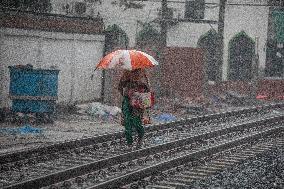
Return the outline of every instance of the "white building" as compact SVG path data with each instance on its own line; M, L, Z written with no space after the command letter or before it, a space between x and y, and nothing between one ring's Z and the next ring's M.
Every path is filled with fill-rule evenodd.
M88 23L75 19L65 17L61 18L54 16L37 17L29 14L25 14L19 15L20 13L9 14L1 13L0 42L0 78L1 82L0 89L1 98L0 99L1 107L7 107L11 106L11 101L9 97L9 89L10 81L9 66L22 65L30 64L36 69L60 69L58 83L58 103L63 104L72 104L76 102L89 101L101 98L101 71L94 72L96 64L103 55L104 43L104 35L102 34L103 26L99 24L100 29L96 32L96 27L89 29L93 32L88 32L83 28L88 27ZM92 25L98 23L95 21L88 21ZM81 32L80 27L84 29Z
M51 66L59 68L61 72L59 83L59 102L70 103L95 99L100 97L101 83L100 72L96 72L94 80L90 80L93 69L103 55L104 45L104 36L102 35L45 32L34 30L5 28L0 27L0 60L1 64L0 71L3 84L1 88L1 95L3 99L0 106L7 106L9 86L8 65L32 63L36 68L47 68ZM220 68L215 67L216 60L210 53L217 52L209 50L208 57L214 65L208 69L210 80L214 80L218 69L221 69L222 80L252 79L252 64L256 53L259 55L259 70L263 71L267 66L267 45L269 41L275 39L275 26L272 16L272 11L284 12L277 7L283 7L283 1L279 1L274 8L267 6L276 1L266 0L228 0L225 6L224 17L223 52L223 61ZM136 38L146 22L158 30L161 30L158 21L161 16L161 1L155 0L142 1L138 0L51 0L51 13L82 17L102 17L106 27L116 24L125 31L129 39L129 48L136 47ZM209 45L203 42L209 36L213 37L209 43L215 43L214 38L218 29L220 0L196 0L198 6L193 9L194 0L168 0L168 9L167 18L173 21L168 25L167 36L167 47L199 47L203 45ZM283 52L277 52L278 59L283 65ZM279 41L277 46L283 51L283 42ZM279 74L283 76L283 69Z
M283 1L260 0L228 0L225 5L224 20L224 26L222 76L222 80L229 80L229 72L235 72L234 68L230 71L230 46L230 42L241 34L249 40L255 48L252 53L257 53L259 56L259 70L263 72L265 68L266 62L267 39L269 31L268 23L271 18L272 9L268 5L276 5L277 8L283 6ZM53 13L70 14L81 16L95 16L99 13L104 20L106 26L116 24L124 30L129 38L129 46L134 47L136 43L136 37L138 33L142 28L144 23L150 23L158 29L160 28L156 21L160 17L159 13L161 9L161 1L151 0L146 1L132 0L52 0L53 8ZM195 0L199 5L204 7L204 15L200 17L202 19L184 19L186 12L194 10L191 6L194 0L168 0L168 6L171 10L170 16L177 21L168 27L167 46L194 47L198 47L198 42L208 31L213 30L218 31L218 25L220 0ZM197 11L193 13L198 16L203 11ZM251 66L240 68L244 70L249 69ZM240 58L247 59L248 57L242 57ZM248 72L247 77L251 77ZM189 6L186 6L187 2Z

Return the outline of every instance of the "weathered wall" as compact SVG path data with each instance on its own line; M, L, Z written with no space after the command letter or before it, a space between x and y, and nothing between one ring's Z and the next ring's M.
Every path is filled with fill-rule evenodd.
M246 6L226 5L225 15L224 36L224 53L223 70L222 68L223 74L223 80L227 80L228 75L229 41L237 34L242 31L247 32L245 33L255 41L258 40L258 49L255 50L259 52L259 70L264 70L266 58L266 45L268 26L269 6ZM267 0L253 1L255 0L241 0L237 2L233 0L229 0L228 3L232 3L236 4L237 3L242 4L240 3L263 4L267 4Z
M267 78L260 81L259 82L258 94L263 95L267 95L268 97L268 99L273 99L284 100L284 87L283 89L284 84L284 80L282 79L273 79Z
M224 81L222 89L234 90L246 92L250 90L250 86L245 82L233 82L227 81L228 67L228 59L229 41L237 34L242 31L244 31L254 40L258 39L259 67L261 72L265 66L267 28L268 30L268 20L269 12L267 6L244 6L240 4L267 4L268 0L228 0L225 12L224 45L224 51L222 73L222 78ZM120 26L127 34L130 39L130 44L129 48L135 47L136 43L135 39L136 35L142 28L142 23L150 23L159 28L158 23L154 20L158 18L158 13L161 6L161 2L150 1L138 2L144 5L142 9L132 9L134 8L125 9L125 6L118 0L105 0L100 3L94 3L89 10L88 14L95 16L99 13L104 20L106 26L116 24ZM172 25L168 29L167 43L168 47L197 47L197 42L200 37L212 28L217 31L218 28L217 23L193 23L184 20ZM205 20L209 20L218 21L219 8L218 4L221 0L206 0L207 3L218 3L216 4L207 4L205 11ZM178 17L183 18L184 14L184 3L179 3L169 2L167 6L173 8L174 19ZM67 0L62 1L58 0L53 0L55 6L57 9L54 13L62 13L59 7L55 5L56 3L61 5L75 0ZM166 74L171 74L171 70L164 70ZM236 4L238 3L241 5L228 5L231 4ZM76 0L77 1L84 1L82 0Z
M165 94L171 95L172 97L179 96L186 97L190 97L194 98L202 95L204 88L204 81L203 58L203 51L200 49L191 48L173 47L168 47L164 52L165 57L165 61L163 65L161 65L162 75L163 82L161 83L163 92Z
M65 28L64 32L52 31L53 27L56 27L57 20L52 19L47 23L53 23L49 26L44 24L45 18L35 19L32 23L28 22L24 25L17 21L21 16L12 18L15 22L5 26L6 20L1 18L0 41L0 78L2 83L0 87L1 101L1 107L6 107L10 106L11 102L8 97L9 93L9 85L10 79L8 66L17 65L23 65L30 64L37 68L41 68L45 69L54 68L59 69L58 98L58 103L66 104L70 103L94 100L100 98L101 90L101 71L92 72L102 56L104 45L104 35L101 34L102 30L101 23L97 27L81 31L82 21L73 22L73 30L68 29L68 24L72 24L72 20L68 20L64 22L65 24L61 25L63 22L59 22L57 27ZM85 22L86 26L91 23Z
M100 2L102 3L97 2L91 3L87 3L87 8L85 16L95 16L99 13L104 20L106 26L116 24L120 26L127 34L130 40L130 47L134 47L136 44L135 38L137 33L142 29L144 23L150 23L160 29L157 19L159 18L159 12L161 8L161 1L135 1L133 2L142 5L142 8L135 8L127 7L119 0L104 0ZM177 25L169 26L168 37L168 46L196 47L197 41L201 35L205 33L213 27L217 30L217 25L213 24L203 23L199 24L187 22L179 21ZM179 0L173 0L168 3L168 7L173 9L173 18L179 18L183 19L185 10L185 3ZM65 14L64 10L62 10L62 6L68 4L72 6L72 2L84 2L84 0L52 0L51 2L53 6L53 13L60 14ZM206 20L213 20L217 21L218 17L218 6L213 4L206 6L204 15ZM219 3L219 0L206 0L207 3ZM73 13L67 13L71 15Z
M160 65L146 70L148 78L150 82L151 88L154 92L156 97L164 96L179 97L189 97L194 98L198 97L202 95L204 91L204 81L203 52L201 49L182 47L168 47L163 51L159 51L161 57L164 57L163 62L160 61ZM108 85L107 94L104 96L107 97L106 102L113 105L120 106L122 100L121 96L118 92L117 87L123 71L117 70L108 70L108 79ZM145 47L141 49L154 57L159 61L159 57L157 53L150 47Z
M197 43L200 37L213 28L217 31L218 27L216 23L205 23L199 22L201 23L196 23L184 20L181 19L182 20L178 22L178 24L170 26L168 29L168 36L167 43L168 41L168 46L187 47L197 47ZM209 5L210 4L207 4L204 13L204 20L217 21L218 19L218 15L219 7L213 4ZM184 17L185 8L185 4L183 3L169 3L169 7L173 7L176 13L176 14L180 15L180 18ZM219 0L205 0L206 3L219 3Z
M191 23L181 22L181 23L175 26L170 27L168 31L169 35L168 40L168 46L181 47L197 47L197 43L198 41L201 37L203 35L211 29L211 27L209 24ZM213 23L212 27L217 31L217 25L214 25Z
M267 4L267 0L228 0L225 11L224 46L224 51L222 71L222 79L227 81L228 65L228 54L229 42L235 35L241 31L245 31L252 39L258 38L259 43L258 44L259 60L260 62L259 69L263 70L265 66L266 53L265 51L267 34L268 20L268 6L244 6L241 4ZM135 39L136 35L142 28L142 23L150 23L159 28L158 23L154 21L158 18L159 9L161 8L161 1L151 1L137 2L143 5L142 9L127 8L122 4L120 0L105 0L100 3L89 4L88 12L86 13L94 16L99 12L105 22L105 26L116 24L125 30L130 40L130 47L135 47L136 42ZM204 20L208 20L215 21L215 23L195 23L183 20L181 20L174 24L168 27L167 46L170 47L197 47L197 42L200 37L212 28L217 31L218 27L217 23L219 11L219 5L220 0L206 0L205 3L213 3L206 5ZM173 12L174 18L183 18L184 16L185 4L179 0L176 2L168 2L168 7L173 8ZM55 13L62 13L60 7L64 4L76 1L74 0L64 0L66 1L53 0L54 10ZM76 0L81 2L84 0ZM241 5L234 5L238 3Z
M146 22L150 22L157 18L158 10L160 8L161 2L144 1L146 2L134 2L144 4L143 9L126 8L121 2L123 1L118 0L102 0L100 5L100 2L91 3L87 3L87 7L86 16L95 16L99 13L104 20L106 27L115 24L119 25L127 34L129 38L130 47L134 47L136 43L135 41L136 35L142 28L142 23ZM64 12L61 7L64 5L68 4L72 5L72 2L82 2L85 0L52 0L53 8L53 13L64 14ZM69 14L72 15L72 13Z

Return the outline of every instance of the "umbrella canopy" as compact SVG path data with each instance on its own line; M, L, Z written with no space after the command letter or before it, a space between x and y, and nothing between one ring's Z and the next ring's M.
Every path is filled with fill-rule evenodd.
M96 70L97 68L106 69L110 69L119 68L127 70L133 70L141 68L147 68L152 67L158 65L158 62L151 56L143 52L135 50L117 50L102 58L98 65L96 66Z

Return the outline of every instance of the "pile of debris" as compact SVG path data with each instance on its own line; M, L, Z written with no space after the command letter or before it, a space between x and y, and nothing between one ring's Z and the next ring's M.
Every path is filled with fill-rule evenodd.
M115 106L111 106L104 104L103 104L99 102L91 102L93 103L85 104L77 105L77 106L79 109L78 113L83 114L88 114L89 116L93 116L99 118L105 119L113 117L115 117L121 114L121 109Z
M247 96L238 94L237 92L229 92L222 94L215 95L211 95L207 97L201 96L194 98L174 97L174 98L166 96L160 97L155 99L155 104L149 111L150 118L152 123L172 121L176 120L180 118L185 118L198 115L202 115L212 113L223 111L234 108L238 106L243 106L251 104L250 101L251 99ZM116 106L112 106L98 102L93 102L91 103L74 105L72 108L69 108L72 116L77 115L81 120L84 115L87 120L91 118L93 122L94 121L120 123L121 119L121 108ZM66 114L63 115L67 118Z

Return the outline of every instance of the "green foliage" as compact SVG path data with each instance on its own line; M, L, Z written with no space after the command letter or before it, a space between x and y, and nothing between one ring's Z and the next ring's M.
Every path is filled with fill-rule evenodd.
M51 5L50 0L0 0L0 6L5 8L16 9L23 11L41 12L50 12L51 10Z
M124 7L124 10L131 9L144 9L142 8L146 5L138 2L134 2L129 0L119 0L119 2L115 0L110 3L113 5L119 5L120 7Z
M125 31L117 25L116 24L112 24L114 25L109 26L105 29L106 41L106 45L108 49L112 49L115 46L127 47L129 43L129 39Z
M148 23L144 25L143 28L138 34L136 38L136 41L139 43L147 42L148 41L153 41L151 42L159 41L160 39L160 34L153 26Z
M216 31L217 30L211 29L200 37L197 43L198 47L200 47L204 46L204 45L208 47L208 46L212 47L216 49L217 47L217 43L218 35Z
M117 25L115 24L111 25L110 25L104 30L107 32L112 32L125 33L124 30Z

